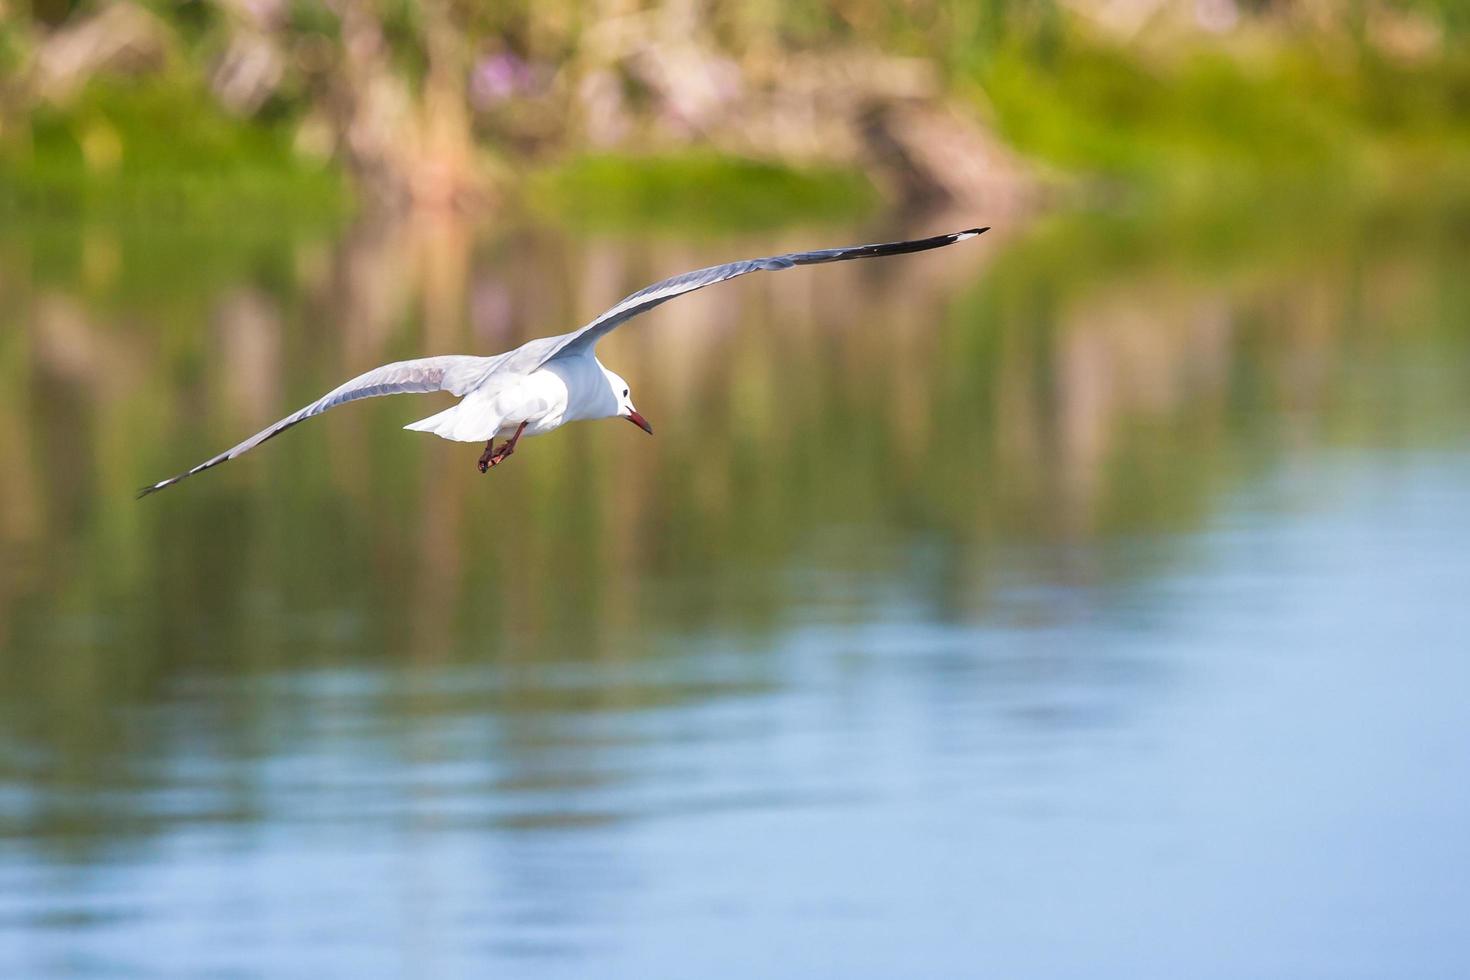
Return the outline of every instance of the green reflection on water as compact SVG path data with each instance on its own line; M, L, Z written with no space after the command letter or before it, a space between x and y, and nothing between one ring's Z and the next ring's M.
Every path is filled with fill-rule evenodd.
M1470 386L1466 244L1451 222L1243 223L1200 233L1091 214L1058 219L931 256L753 278L667 306L604 344L602 358L629 378L659 435L651 441L627 425L585 424L527 444L510 465L483 478L473 470L478 449L398 431L443 403L411 396L352 405L167 494L135 503L133 488L199 460L371 365L424 352L491 352L581 322L628 291L668 274L743 255L935 230L886 226L699 239L576 238L544 230L477 231L446 222L216 235L87 224L8 229L0 239L0 545L1 782L26 788L25 804L0 816L0 834L86 850L151 833L169 812L146 794L166 782L160 767L202 739L225 758L261 758L311 724L305 702L281 697L270 678L382 665L389 680L357 707L406 730L416 715L473 710L522 719L525 740L544 737L534 720L778 685L761 649L804 617L835 627L892 614L889 599L934 622L984 622L994 593L1011 585L1120 587L1182 561L1171 536L1203 526L1217 501L1249 478L1320 446L1461 447ZM749 650L746 666L727 679L656 676L696 642ZM490 665L505 672L502 685L424 693L410 681L454 665ZM227 776L209 818L249 820L261 803ZM606 684L561 686L550 665L598 665ZM1150 544L1102 559L1092 543L1123 538ZM257 680L200 696L195 686L224 678ZM1055 613L1041 601L1025 613L1043 623Z

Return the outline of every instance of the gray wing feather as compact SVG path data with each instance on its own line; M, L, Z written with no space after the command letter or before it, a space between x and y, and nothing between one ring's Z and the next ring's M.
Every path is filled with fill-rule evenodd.
M909 253L941 247L974 237L990 229L977 228L924 239L826 249L738 261L697 270L672 277L633 293L577 331L554 338L537 366L559 355L578 352L594 345L609 332L623 323L675 297L755 271L775 271L796 266Z
M237 457L295 425L339 405L364 398L396 394L446 391L462 396L475 387L497 368L506 355L495 357L447 355L392 363L369 371L345 383L317 400L255 434L232 448L178 475L143 488L138 492L140 497L168 487L187 477Z

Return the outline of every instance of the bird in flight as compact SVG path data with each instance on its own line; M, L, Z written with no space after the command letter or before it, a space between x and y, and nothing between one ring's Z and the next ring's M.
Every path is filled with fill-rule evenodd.
M677 296L756 271L775 271L796 266L911 253L937 248L978 236L989 228L976 228L924 239L819 250L732 262L677 275L635 292L581 328L570 333L532 340L512 351L492 356L447 355L395 362L364 373L222 453L178 475L141 488L139 498L239 456L297 424L337 406L363 398L395 394L446 391L462 398L455 406L404 427L408 430L430 432L454 441L486 443L477 464L481 474L508 459L521 438L546 434L572 421L622 417L651 434L653 428L634 406L627 383L595 358L595 346L602 337L621 324Z

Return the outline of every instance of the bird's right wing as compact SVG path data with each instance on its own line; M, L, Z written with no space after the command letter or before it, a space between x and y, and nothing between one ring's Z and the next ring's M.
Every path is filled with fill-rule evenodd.
M187 477L239 456L302 421L342 404L364 398L395 394L446 391L462 396L475 387L493 371L504 356L488 357L446 355L392 363L369 371L349 381L292 414L278 421L230 449L178 475L143 488L137 494L142 497L172 485Z

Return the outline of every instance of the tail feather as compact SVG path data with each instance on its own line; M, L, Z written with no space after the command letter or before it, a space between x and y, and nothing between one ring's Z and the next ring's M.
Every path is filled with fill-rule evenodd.
M436 414L404 426L406 430L432 433L448 440L464 442L481 442L488 438L487 432L493 434L499 427L499 420L485 417L483 412L464 411L466 403L462 402Z
M455 406L430 416L403 426L405 430L442 434L441 429L445 427L452 427L452 414L458 406Z

